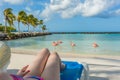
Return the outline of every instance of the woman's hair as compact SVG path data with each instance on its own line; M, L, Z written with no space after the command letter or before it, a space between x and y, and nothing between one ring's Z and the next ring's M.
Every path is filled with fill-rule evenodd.
M5 71L10 61L11 53L10 49L4 42L0 41L0 72L1 72Z

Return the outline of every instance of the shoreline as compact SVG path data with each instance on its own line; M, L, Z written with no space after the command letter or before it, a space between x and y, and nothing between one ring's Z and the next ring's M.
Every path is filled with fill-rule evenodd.
M76 54L72 53L57 53L61 56L59 57L66 58L81 58L79 57L88 58L86 57L93 58L97 58L98 57L103 58L107 58L116 59L116 58L120 59L120 55L112 55L100 54L102 55L98 54L78 54L74 53ZM11 48L11 52L14 54L18 54L31 55L35 55L40 51L38 50L33 50L23 49L19 49ZM54 51L49 51L52 52Z

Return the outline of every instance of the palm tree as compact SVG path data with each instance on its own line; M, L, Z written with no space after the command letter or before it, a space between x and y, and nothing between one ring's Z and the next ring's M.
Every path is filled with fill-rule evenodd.
M6 34L7 22L11 27L13 24L14 19L15 21L15 16L12 12L12 9L10 8L6 8L8 9L5 9L3 13L4 13L5 19L5 29L4 30L6 31L4 31Z
M42 24L43 26L43 20L41 20L39 21L40 29Z
M39 23L41 25L43 25L43 20L40 20Z
M46 25L43 25L41 28L43 33L46 29L47 31Z
M12 28L11 27L15 24L12 22L16 20L16 18L14 14L10 14L9 16L8 23L10 26L10 33Z
M26 19L27 19L25 24L29 25L28 26L28 32L30 32L29 29L30 25L33 25L31 26L36 27L38 24L38 19L36 18L31 14L29 15L28 15Z
M26 19L27 19L26 22L26 23L28 26L28 32L31 32L29 31L30 23L31 25L34 17L31 13L30 15L28 15Z
M25 21L27 17L27 15L24 11L20 11L18 14L17 18L18 24L18 30L20 34L20 23L21 21L24 25L25 23Z
M38 20L37 18L33 17L31 24L33 27L33 28L37 28L35 27L37 26L39 21Z

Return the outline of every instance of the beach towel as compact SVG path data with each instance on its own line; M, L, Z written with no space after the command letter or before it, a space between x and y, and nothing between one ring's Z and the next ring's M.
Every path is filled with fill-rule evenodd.
M66 66L64 70L62 72L61 70L60 77L61 79L59 80L79 80L81 76L83 69L83 65L78 63L79 62L66 61L62 61Z

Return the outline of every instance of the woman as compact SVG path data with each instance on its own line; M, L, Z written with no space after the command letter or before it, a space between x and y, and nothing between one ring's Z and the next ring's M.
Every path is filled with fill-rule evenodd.
M0 80L60 80L60 69L62 69L66 66L63 64L61 64L61 62L60 58L56 52L50 54L49 50L47 49L42 49L31 64L24 67L20 70L18 71L17 75L10 74L3 72L4 73L0 73Z

